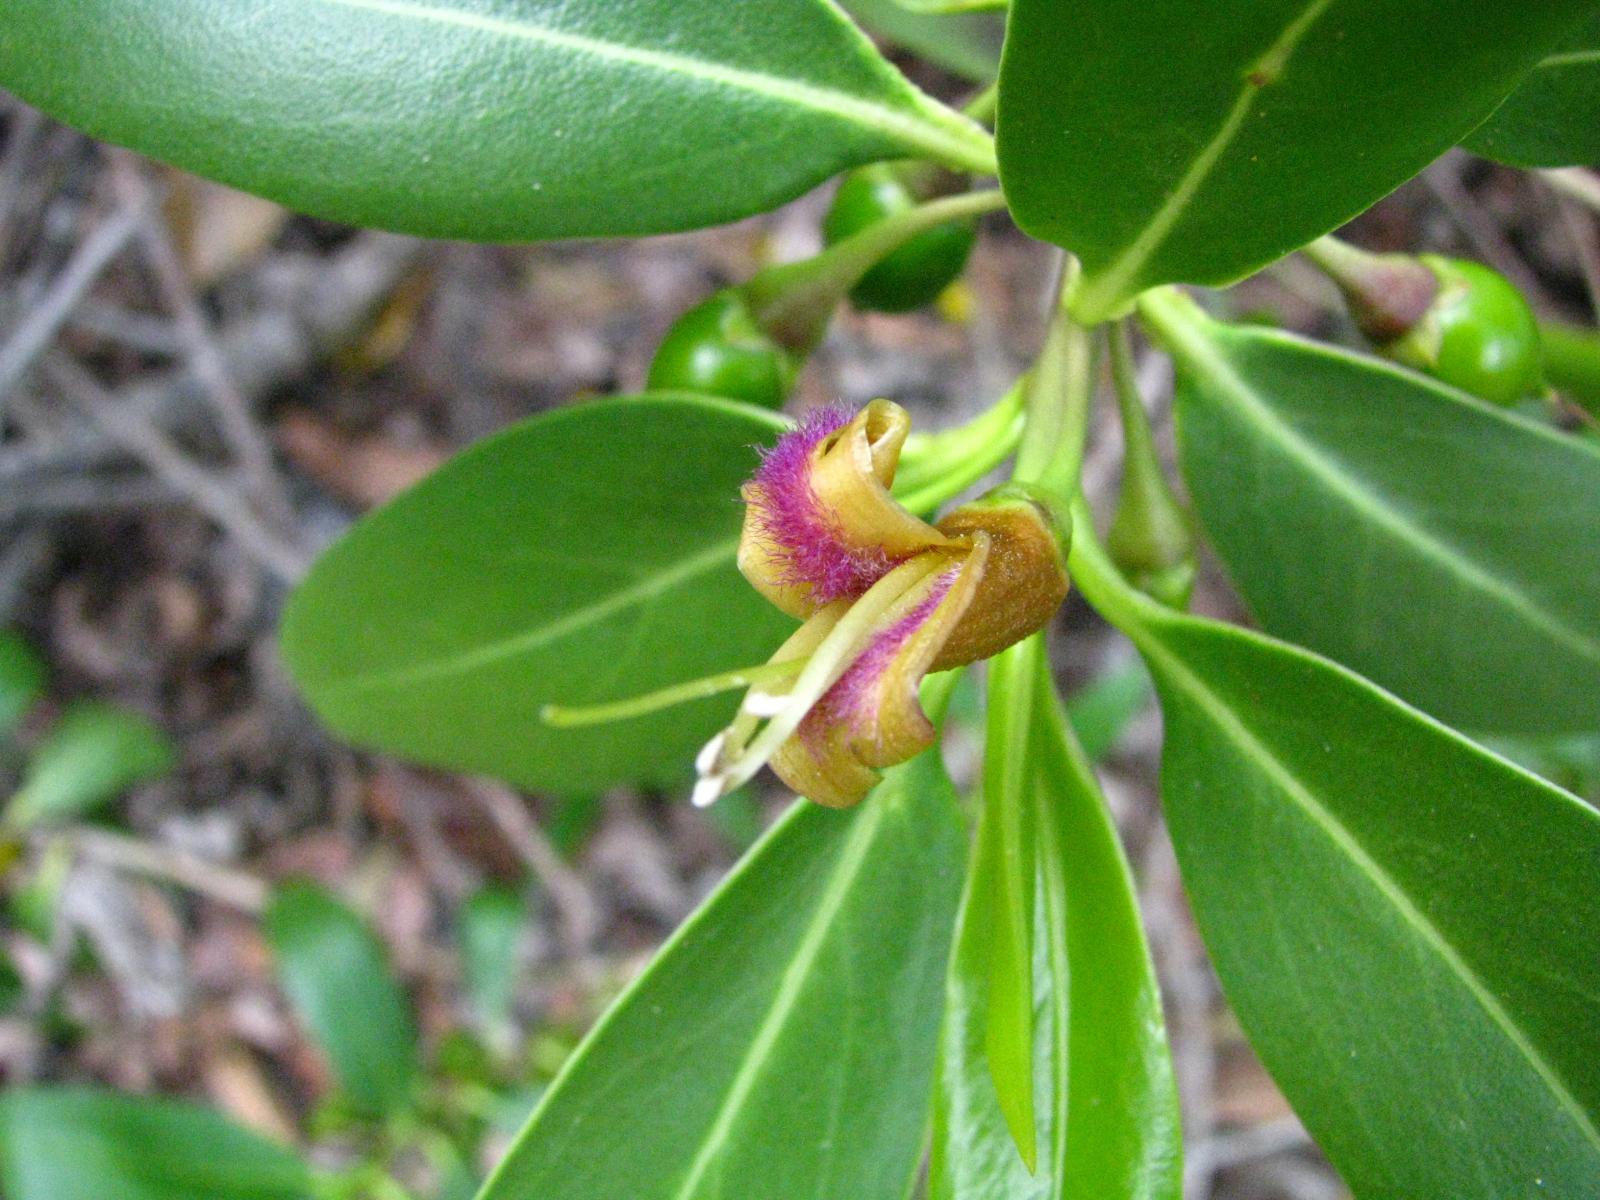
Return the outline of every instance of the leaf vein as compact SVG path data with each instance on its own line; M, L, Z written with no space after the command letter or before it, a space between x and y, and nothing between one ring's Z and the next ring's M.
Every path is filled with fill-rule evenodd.
M1342 850L1422 940L1433 949L1545 1083L1576 1126L1595 1147L1600 1150L1600 1131L1561 1077L1469 963L1346 826L1322 804L1313 791L1273 752L1272 748L1244 724L1230 705L1156 637L1141 638L1141 649L1160 658L1172 677L1184 687L1225 736L1254 761L1338 848Z
M915 111L900 112L887 105L836 90L747 69L728 66L689 55L607 41L535 23L442 7L417 0L320 0L325 4L410 20L430 22L559 49L626 66L632 66L733 89L820 112L891 137L905 145L924 149L949 163L983 170L992 158L987 136L980 130L907 86L907 98Z
M1277 39L1246 74L1239 95L1209 142L1196 155L1180 180L1134 241L1090 284L1085 284L1079 296L1073 297L1074 306L1087 315L1099 315L1102 309L1116 302L1125 286L1134 279L1165 241L1244 124L1259 93L1283 72L1299 42L1334 0L1313 0L1285 26Z
M1468 560L1446 541L1382 502L1369 486L1290 427L1234 370L1231 364L1198 338L1172 330L1183 342L1182 353L1200 366L1237 402L1237 410L1255 425L1262 434L1305 465L1334 492L1345 497L1352 506L1417 549L1425 557L1438 563L1463 586L1498 600L1558 642L1587 660L1600 663L1600 642L1538 604L1517 583Z
M704 1200L698 1189L730 1137L740 1108L755 1087L764 1063L776 1044L784 1024L799 1001L808 975L820 956L828 934L869 856L868 852L890 808L881 802L871 805L859 817L790 962L785 969L770 1006L745 1053L710 1126L675 1195L677 1200Z
M460 674L539 648L631 607L645 603L697 577L731 562L737 546L737 539L724 541L679 562L676 566L619 589L570 612L548 624L453 655L368 674L354 676L322 689L322 696L343 696Z

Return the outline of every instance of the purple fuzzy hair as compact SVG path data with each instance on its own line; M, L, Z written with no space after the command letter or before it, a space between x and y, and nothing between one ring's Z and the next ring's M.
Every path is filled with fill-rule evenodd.
M895 565L880 548L852 548L844 542L834 518L821 506L809 482L813 451L852 420L854 414L844 405L833 405L807 414L793 431L786 433L764 457L750 483L750 498L762 532L772 544L772 557L783 585L808 588L811 601L820 606L835 600L860 596Z

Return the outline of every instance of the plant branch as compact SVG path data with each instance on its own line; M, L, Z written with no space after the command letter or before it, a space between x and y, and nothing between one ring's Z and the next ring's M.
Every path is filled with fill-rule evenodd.
M468 779L461 784L479 806L546 891L560 916L564 940L574 954L585 952L597 930L599 919L595 902L582 878L566 864L528 812L522 799L509 788L488 780Z
M186 497L240 544L242 548L285 583L297 582L309 565L309 555L269 530L236 490L186 455L175 442L144 415L121 404L84 369L62 355L47 360L46 367L51 380L68 394L103 431Z
M77 828L64 835L74 850L83 856L105 866L162 879L251 913L262 913L267 903L268 885L256 876L216 864L194 855L101 829Z
M757 320L780 344L793 351L807 354L820 341L835 308L854 285L887 255L919 235L949 222L971 219L1006 206L1002 191L994 188L941 197L882 219L810 258L761 271L741 288Z
M86 238L57 276L44 296L21 322L0 351L0 407L17 383L55 336L72 311L112 261L122 252L137 233L146 216L148 200L137 202L125 201Z
M291 510L286 491L273 463L271 451L227 365L193 293L192 287L166 224L154 207L152 193L129 151L111 151L112 183L127 204L141 213L137 234L144 256L173 319L187 359L217 419L217 425L241 469L247 489L267 513L279 521L287 521Z

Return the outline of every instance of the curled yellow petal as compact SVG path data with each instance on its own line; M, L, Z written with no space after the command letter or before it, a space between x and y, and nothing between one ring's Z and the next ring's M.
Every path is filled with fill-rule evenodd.
M937 528L957 541L985 536L991 541L986 568L966 614L944 644L932 668L942 670L989 658L1047 625L1070 591L1062 535L1052 514L1024 494L1005 487L976 502L953 511L940 521Z
M872 638L852 664L810 710L793 735L780 746L770 762L773 769L790 787L818 803L841 808L859 802L877 781L877 769L909 759L932 744L936 733L917 700L919 686L980 589L990 551L989 536L979 531L966 547L924 552L940 566L881 618Z
M901 506L889 492L911 421L903 407L877 399L853 416L835 408L811 415L769 452L742 494L747 506L738 555L738 567L756 589L789 615L804 618L829 602L860 596L894 566L925 550L952 545L952 540Z

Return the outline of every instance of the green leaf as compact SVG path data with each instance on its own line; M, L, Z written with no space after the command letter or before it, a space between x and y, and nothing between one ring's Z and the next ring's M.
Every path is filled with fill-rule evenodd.
M1031 1174L1038 1158L1035 1059L1035 819L1029 793L1036 766L1032 743L1037 687L1044 655L1043 637L1037 634L995 656L989 663L987 716L982 779L982 805L966 906L967 919L957 953L965 971L982 977L983 1051L999 1108L1023 1164Z
M1005 21L1000 14L974 12L970 13L930 14L911 11L894 0L841 0L841 6L862 24L933 64L976 83L989 83L998 76Z
M1081 320L1099 320L1118 311L1139 291L1162 282L1229 283L1341 224L1397 186L1471 131L1593 5L1592 0L1553 0L1530 6L1451 0L1420 6L1399 0L1226 0L1222 3L1014 0L1002 68L998 130L1001 176L1014 216L1024 231L1072 250L1084 268L1070 303Z
M802 803L770 831L607 1014L573 1057L482 1194L482 1200L590 1200L601 1196L648 1200L736 1200L779 1195L844 1200L901 1198L921 1152L945 969L965 842L955 796L934 750L890 772L861 806L843 813Z
M0 735L5 735L15 728L44 692L48 677L47 666L24 637L10 630L0 630Z
M1498 161L1521 167L1551 167L1600 164L1600 15L1595 15L1529 73L1507 99L1464 143L1468 149Z
M930 1184L933 1200L1065 1200L1090 1196L1146 1200L1178 1197L1182 1180L1177 1095L1162 1020L1159 992L1139 921L1131 874L1088 759L1071 734L1047 675L1037 691L1036 764L1030 798L1037 826L1034 998L1035 1104L1040 1163L1032 1176L1025 1170L1000 1111L983 1046L988 986L983 970L981 916L972 878L958 919L957 952L947 990Z
M1094 542L1088 513L1081 508L1070 562L1083 593L1135 641L1155 676L1166 726L1162 797L1188 893L1224 989L1263 1061L1355 1195L1483 1200L1525 1195L1584 1196L1600 1173L1600 1010L1600 890L1600 813L1495 756L1334 663L1246 630L1177 615L1132 591Z
M344 1094L368 1116L386 1116L401 1110L409 1101L418 1070L415 1026L405 999L390 970L382 947L363 919L327 891L307 882L292 882L279 887L263 917L263 929L275 955L280 980L298 1016L328 1058Z
M1168 729L1162 792L1186 884L1219 975L1256 1049L1310 1130L1357 1195L1496 1199L1518 1194L1583 1195L1600 1175L1600 1010L1600 960L1593 951L1600 936L1600 817L1575 799L1490 755L1346 671L1304 652L1236 629L1172 619L1154 629L1144 645L1161 694Z
M1600 460L1597 448L1381 362L1266 330L1227 327L1199 316L1175 296L1153 295L1145 307L1179 364L1178 429L1183 470L1203 525L1262 627L1335 658L1447 722L1478 731L1578 731L1600 729L1600 571Z
M87 815L129 789L171 770L177 759L177 749L165 733L137 713L100 702L84 701L70 706L31 754L20 787L4 810L4 824L16 829L46 821L59 822Z
M104 1091L64 1087L17 1090L0 1097L0 1192L9 1200L251 1200L307 1200L311 1193L310 1173L290 1151L237 1126L211 1110L159 1098L126 1096Z
M728 719L736 700L713 698L628 721L579 729L549 729L539 719L545 703L583 704L626 697L768 658L792 624L745 583L733 564L742 517L737 491L757 463L752 444L774 440L782 419L762 410L701 398L656 396L595 402L552 412L485 440L361 523L319 560L288 606L282 632L284 659L315 709L339 733L359 743L433 765L494 775L528 788L589 792L627 781L670 785L686 775L697 748Z
M460 908L458 932L467 992L479 1021L494 1027L505 1022L510 1012L520 959L518 952L522 937L529 921L527 908L520 894L502 885L488 884L476 891Z
M1039 781L1035 796L1040 877L1052 995L1067 998L1055 1021L1065 1021L1066 1096L1058 1096L1054 1153L1061 1197L1114 1196L1137 1200L1175 1199L1182 1194L1181 1143L1176 1085L1163 1022L1160 994L1140 920L1133 880L1105 800L1084 749L1077 744L1047 674L1039 691L1038 741Z
M19 1014L19 1010L27 995L27 985L9 953L0 947L0 1017L10 1017Z
M1148 673L1138 661L1109 672L1073 694L1067 701L1067 713L1074 735L1091 761L1099 761L1113 749L1131 722L1144 711L1153 699Z
M51 115L101 137L314 215L427 236L496 241L654 233L720 223L769 209L850 166L885 158L924 157L968 170L993 165L987 137L978 127L915 90L832 5L821 0L747 0L733 22L720 0L573 0L214 0L199 21L190 5L164 0L10 0L0 11L0 83Z
M1482 739L1487 748L1563 788L1596 804L1600 804L1600 732L1541 738L1496 738Z

